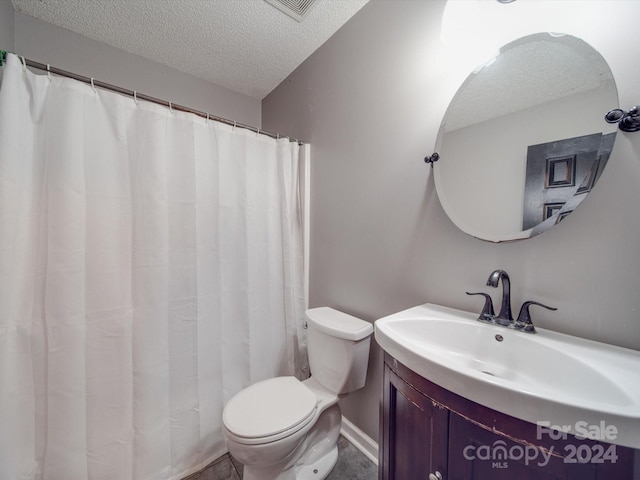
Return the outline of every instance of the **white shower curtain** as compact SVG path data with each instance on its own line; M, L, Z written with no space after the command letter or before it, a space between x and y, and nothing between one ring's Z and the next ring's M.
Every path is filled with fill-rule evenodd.
M278 140L109 92L65 78L36 75L24 69L19 59L9 54L0 92L0 480L131 480L180 478L225 452L220 415L225 401L248 384L277 374L305 373L305 343L302 330L304 299L298 180L300 146L285 139Z

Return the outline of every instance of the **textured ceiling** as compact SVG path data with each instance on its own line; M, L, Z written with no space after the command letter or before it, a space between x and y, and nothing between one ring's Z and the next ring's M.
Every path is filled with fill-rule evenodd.
M319 0L301 23L262 0L11 0L17 11L64 28L255 98L262 99L360 9L369 0Z

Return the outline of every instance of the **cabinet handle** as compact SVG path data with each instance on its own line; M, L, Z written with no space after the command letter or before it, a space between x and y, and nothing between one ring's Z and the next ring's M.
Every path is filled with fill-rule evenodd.
M442 474L438 471L436 471L434 475L434 473L430 473L429 476L429 480L441 480L443 479Z

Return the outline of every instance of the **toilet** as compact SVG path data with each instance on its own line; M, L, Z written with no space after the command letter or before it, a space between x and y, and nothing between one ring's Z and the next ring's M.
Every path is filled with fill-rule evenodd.
M273 378L256 383L237 393L226 405L223 412L223 429L230 454L244 465L243 480L321 480L327 478L338 458L337 442L341 424L341 413L337 402L343 396L364 386L366 377L372 324L328 307L307 309L308 331L307 344L311 377L304 381L288 376Z

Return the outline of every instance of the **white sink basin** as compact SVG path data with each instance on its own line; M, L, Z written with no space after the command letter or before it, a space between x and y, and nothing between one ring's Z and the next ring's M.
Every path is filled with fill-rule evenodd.
M537 328L536 335L478 322L476 314L426 303L375 321L375 337L380 346L400 362L435 384L478 403L518 418L545 426L561 426L564 431L583 436L587 433L598 440L640 449L640 352Z

